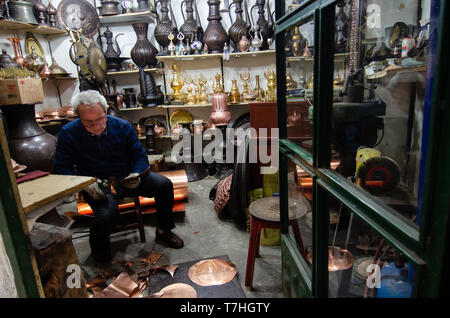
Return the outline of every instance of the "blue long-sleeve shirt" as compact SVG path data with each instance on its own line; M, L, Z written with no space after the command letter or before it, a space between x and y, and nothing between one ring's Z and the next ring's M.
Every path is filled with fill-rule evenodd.
M121 179L134 172L141 173L149 166L147 155L140 142L135 131L130 123L122 119L107 115L107 126L104 132L100 135L96 136L86 130L79 119L77 119L63 126L59 133L54 162L54 174L91 176L103 179L114 177Z

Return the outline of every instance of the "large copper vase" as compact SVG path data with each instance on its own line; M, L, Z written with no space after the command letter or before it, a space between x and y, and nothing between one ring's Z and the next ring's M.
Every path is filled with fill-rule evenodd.
M35 117L35 104L27 104L25 105L13 105L2 107L2 111L6 120L7 132L9 148L11 156L15 161L27 166L29 171L37 170L53 172L53 159L56 148L56 137L44 131L37 123Z
M158 52L156 48L152 45L147 36L148 30L148 23L134 23L132 25L135 32L137 36L137 40L134 46L131 51L131 57L133 61L139 68L143 68L148 65L150 67L156 66L157 62L156 55Z
M219 11L220 1L218 0L208 0L209 10L209 14L208 18L209 23L205 31L203 38L203 43L207 44L209 53L223 53L224 44L228 43L229 39L227 34L221 22L222 18Z

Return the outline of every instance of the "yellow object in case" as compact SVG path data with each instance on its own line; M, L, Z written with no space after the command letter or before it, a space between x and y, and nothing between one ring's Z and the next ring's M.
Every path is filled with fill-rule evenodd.
M360 148L357 150L356 161L356 176L358 173L359 169L363 163L367 161L368 159L376 157L381 157L381 152L375 149L371 148L363 147L365 148Z

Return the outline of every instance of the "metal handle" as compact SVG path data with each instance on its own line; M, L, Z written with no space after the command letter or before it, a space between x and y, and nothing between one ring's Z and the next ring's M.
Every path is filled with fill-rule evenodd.
M186 20L184 15L183 8L183 4L185 4L185 0L183 0L181 3L180 8L183 19L183 22Z

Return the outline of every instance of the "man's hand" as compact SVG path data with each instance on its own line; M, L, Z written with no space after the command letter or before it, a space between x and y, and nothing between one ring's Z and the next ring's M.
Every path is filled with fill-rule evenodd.
M120 184L124 187L129 189L133 189L138 187L140 183L139 173L130 173L129 175L120 181Z
M98 180L94 183L88 186L84 191L85 191L95 200L101 200L105 198L107 198L106 197L99 185L100 184L104 183L105 181L100 179L96 179Z

